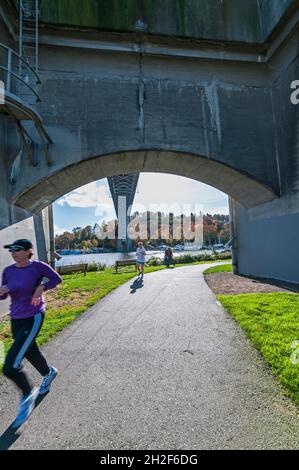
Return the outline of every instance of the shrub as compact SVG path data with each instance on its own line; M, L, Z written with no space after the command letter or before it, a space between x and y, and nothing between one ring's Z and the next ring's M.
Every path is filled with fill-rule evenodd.
M196 258L196 256L191 256L193 255L185 254L187 255L183 255L178 257L173 258L175 259L175 263L178 264L191 263L197 261Z
M91 262L93 263L89 263L87 269L88 272L93 272L98 270L98 264L95 262Z
M163 263L163 259L158 258L153 256L154 257L149 258L149 259L146 264L149 266L161 266Z
M215 259L224 259L222 260L230 259L232 258L232 254L229 250L228 252L225 252L217 254L217 258Z
M177 257L175 257L175 263L177 264L181 264L197 262L204 261L224 260L232 258L231 257L231 252L227 252L219 253L213 252L215 253L204 253L196 255L194 255L188 254Z
M103 263L102 265L102 263L98 263L98 270L103 271L107 268L107 265Z

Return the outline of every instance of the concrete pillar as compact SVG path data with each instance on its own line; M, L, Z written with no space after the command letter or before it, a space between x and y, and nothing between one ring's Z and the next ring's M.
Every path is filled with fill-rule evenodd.
M238 244L236 228L236 218L235 201L230 197L228 198L229 202L230 224L231 229L232 249L232 260L233 272L234 274L238 274Z

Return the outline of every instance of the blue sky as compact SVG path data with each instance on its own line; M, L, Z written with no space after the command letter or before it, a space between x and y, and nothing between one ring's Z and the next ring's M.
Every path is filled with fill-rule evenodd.
M154 210L156 204L162 211L178 213L184 212L189 214L188 207L195 208L200 206L203 213L213 213L229 214L227 195L212 187L191 179L174 175L154 173L142 173L141 172L132 210L140 210ZM81 187L57 200L54 205L54 215L55 233L61 233L66 230L70 231L76 226L83 227L87 225L92 225L115 218L115 213L107 179L103 179Z

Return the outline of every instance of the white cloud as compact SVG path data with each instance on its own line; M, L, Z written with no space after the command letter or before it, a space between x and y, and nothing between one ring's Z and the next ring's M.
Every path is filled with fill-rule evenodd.
M113 218L115 215L112 198L109 197L110 193L107 184L102 182L94 182L87 185L81 187L67 194L58 200L57 203L58 205L63 206L68 205L69 207L86 208L95 208L95 216L100 220L109 217Z
M97 182L94 182L87 185L81 187L69 193L58 200L57 204L62 206L67 204L71 207L95 207L99 206L103 208L110 208L112 204L112 199L109 199L109 193L106 186Z
M67 229L58 227L55 223L54 226L54 234L56 235L60 235L65 232L68 231Z
M202 205L202 209L204 213L208 212L228 214L228 196L224 193L210 186L192 179L175 175L155 173L142 173L139 178L138 187L138 191L134 197L133 212L138 204L142 204L150 208L151 205L155 204L172 206L176 204L183 209L184 204L198 205Z

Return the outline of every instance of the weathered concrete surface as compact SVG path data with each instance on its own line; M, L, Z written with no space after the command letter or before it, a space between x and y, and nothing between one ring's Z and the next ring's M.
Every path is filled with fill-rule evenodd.
M257 0L247 0L243 2L236 0L215 1L199 0L112 0L84 0L62 0L52 1L41 0L41 22L50 23L61 26L78 26L102 30L127 32L144 31L148 33L173 36L203 38L207 39L252 42L258 42L262 40Z
M234 41L250 43L263 43L278 23L283 15L291 5L296 3L296 0L248 0L241 2L237 0L216 0L212 1L204 0L145 0L115 0L111 1L107 0L62 0L52 1L41 0L41 23L48 23L59 26L94 28L99 30L131 32L141 31L154 34L205 39Z
M2 248L4 244L15 240L19 238L28 238L32 240L34 246L34 250L39 259L44 261L48 261L49 244L49 230L47 224L48 212L46 208L42 213L33 213L29 211L12 204L9 201L7 196L11 193L14 183L11 184L11 176L18 173L18 163L16 157L20 149L20 140L17 130L17 125L8 117L0 114L0 284L3 268L12 262L10 254ZM17 47L8 32L7 27L2 18L0 9L0 42L9 47ZM0 316L8 312L8 303L0 302ZM0 57L0 63L4 59L5 55L1 48ZM15 80L12 80L12 89L16 86ZM23 154L24 164L28 162ZM1 74L3 70L0 73L0 80L5 78Z
M240 235L245 228L239 230L238 259L243 270L253 255L259 256L255 234L274 230L270 217L278 222L277 239L283 236L284 222L291 223L290 233L297 231L296 216L299 210L298 107L290 103L290 82L298 78L298 48L299 38L298 24L293 30L286 28L268 51L267 46L224 43L220 45L215 40L213 55L201 41L182 40L179 47L171 44L172 38L164 44L151 43L150 35L133 35L130 44L120 33L118 46L98 33L44 29L41 49L42 101L39 111L54 142L52 150L53 164L50 168L41 152L37 167L32 167L24 158L20 170L20 177L13 186L8 184L18 143L14 128L2 120L0 138L5 158L1 160L0 213L0 227L5 227L40 210L68 191L96 179L128 172L151 171L172 173L197 179L224 191L248 210L243 220L252 224L248 231L253 235L243 240ZM288 272L289 281L298 282L298 276L290 266L293 258L293 246L283 247L276 243L271 244L283 279ZM289 7L288 1L272 4L268 27L269 33ZM257 269L251 274L271 277L272 273L263 262L263 270ZM265 14L268 5L266 0L261 5ZM296 25L295 14L288 26ZM261 13L260 22L266 20Z
M262 28L263 26L262 35L265 41L280 20L281 18L290 6L296 3L296 0L264 0L260 0L260 6L262 21Z
M283 394L280 387L257 352L250 344L239 327L217 303L214 295L205 283L201 273L208 265L183 267L149 274L144 276L144 285L131 293L132 280L109 295L44 348L45 355L61 370L50 393L35 411L20 436L12 446L13 449L286 449L294 449L299 447L299 410ZM0 379L0 412L1 432L5 431L14 417L17 404L16 391L6 380ZM0 439L0 447L5 443Z
M13 205L8 200L8 196L11 192L10 177L12 171L13 163L20 147L20 143L17 131L17 126L6 116L0 115L0 230L20 220L25 219L33 215L29 212ZM9 47L13 47L14 44L5 24L0 14L0 41ZM5 53L1 48L0 56L1 62L5 57ZM4 80L4 72L0 70L0 80Z
M299 285L299 255L298 244L299 220L299 106L291 103L291 82L299 79L298 44L299 37L297 32L290 37L288 42L280 48L280 52L271 58L269 65L271 84L271 91L274 114L274 135L276 150L275 150L279 171L281 194L280 198L245 211L240 204L236 203L236 213L238 264L239 273L243 274L289 281Z
M298 212L274 216L266 216L250 219L250 212L244 210L241 205L236 204L236 221L237 228L236 232L238 252L240 253L238 264L238 269L241 274L277 279L283 281L292 282L299 288L299 255L298 244L299 222Z
M273 137L272 105L268 85L267 69L261 64L242 65L233 63L203 62L190 59L179 59L123 54L104 53L96 50L84 50L84 68L82 68L82 50L76 48L54 47L41 47L42 103L38 108L46 127L54 142L52 150L53 164L49 169L44 158L40 159L39 167L33 169L24 164L22 168L23 178L14 186L11 198L16 204L29 210L42 208L66 192L97 178L118 175L128 163L113 156L132 151L148 151L148 171L165 171L185 176L187 163L194 156L187 172L193 175L202 163L212 166L214 162L220 164L218 173L212 167L203 181L227 192L246 206L250 207L275 198L279 191L277 167ZM166 156L164 165L151 156L152 151L172 152L181 156L181 165ZM77 164L93 164L93 173L87 177L84 171L71 172ZM245 180L257 182L254 199L246 198L247 185ZM235 176L235 184L225 175L232 170L239 173L242 183ZM106 156L111 158L109 171L101 164ZM43 195L36 198L35 189L43 191ZM134 171L138 172L141 168L137 164ZM73 177L66 178L69 171ZM55 174L55 181L50 179Z
M49 230L47 224L47 208L41 213L33 213L16 206L8 201L7 196L11 191L13 185L10 184L10 177L12 173L12 168L20 146L19 138L16 129L16 124L12 123L10 119L1 116L0 119L0 285L3 268L13 262L8 251L3 249L3 245L13 241L19 238L29 238L33 243L35 252L39 259L44 261L48 261L49 244ZM7 313L8 307L8 303L0 302L0 316Z

